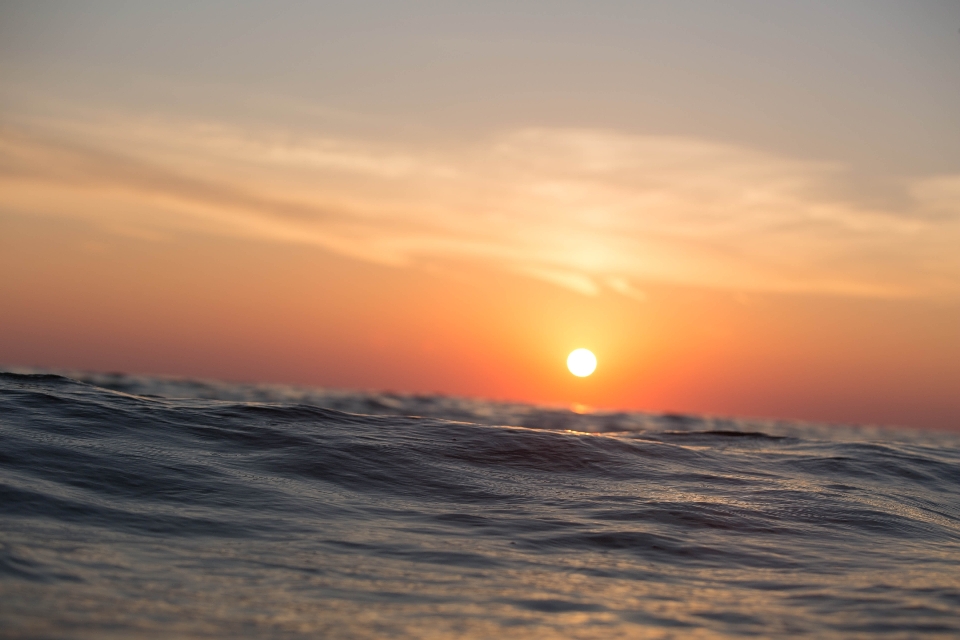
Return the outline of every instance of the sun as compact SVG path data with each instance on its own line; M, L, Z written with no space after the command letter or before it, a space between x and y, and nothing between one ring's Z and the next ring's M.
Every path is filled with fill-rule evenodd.
M578 348L570 353L567 359L567 364L568 368L573 375L580 377L585 377L590 375L595 371L597 364L596 356L590 351L584 348Z

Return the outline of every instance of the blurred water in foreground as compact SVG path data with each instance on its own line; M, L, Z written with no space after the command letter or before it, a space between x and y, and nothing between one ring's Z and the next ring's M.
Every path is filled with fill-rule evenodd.
M0 388L0 630L8 638L430 637L507 638L721 637L731 635L838 637L956 637L960 632L960 437L954 434L633 413L576 413L560 409L440 397L321 390L100 374L2 374Z

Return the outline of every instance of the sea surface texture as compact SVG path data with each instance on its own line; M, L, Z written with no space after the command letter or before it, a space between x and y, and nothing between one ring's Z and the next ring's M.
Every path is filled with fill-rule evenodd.
M891 637L957 637L960 633L960 438L952 434L634 413L576 413L562 409L441 397L318 390L125 376L1 373L0 378L0 636L7 638L530 638Z

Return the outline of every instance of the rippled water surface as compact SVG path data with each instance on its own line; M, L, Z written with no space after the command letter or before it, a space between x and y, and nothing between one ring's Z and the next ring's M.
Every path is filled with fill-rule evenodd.
M385 637L550 638L779 636L840 637L956 637L960 632L960 437L948 434L630 413L581 414L555 409L438 397L342 392L107 375L3 374L0 380L0 632L4 637L57 638Z

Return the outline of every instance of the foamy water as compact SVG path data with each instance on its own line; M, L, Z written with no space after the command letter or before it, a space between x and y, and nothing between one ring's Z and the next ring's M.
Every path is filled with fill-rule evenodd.
M954 637L960 633L960 437L951 434L631 413L578 414L560 409L440 397L343 392L111 375L60 376L0 373L0 630L4 637L57 638L385 637L552 638L779 636L840 637Z

